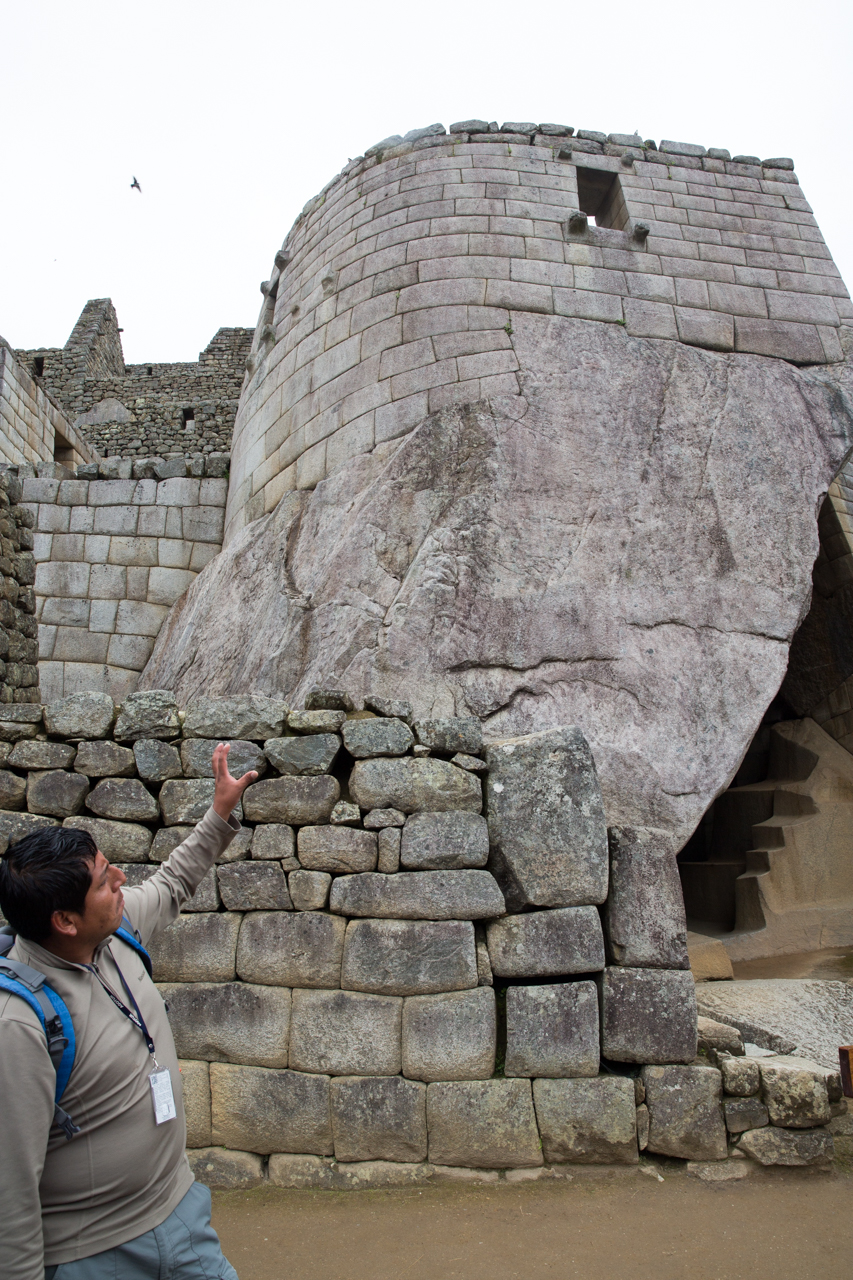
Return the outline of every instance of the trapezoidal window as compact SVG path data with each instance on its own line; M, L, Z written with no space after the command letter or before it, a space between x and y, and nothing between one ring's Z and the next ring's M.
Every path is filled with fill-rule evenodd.
M195 416L193 408L184 408L182 411L182 423L185 430L191 432L195 430Z
M594 219L597 226L619 230L624 230L628 224L629 218L622 193L618 174L607 171L581 167L576 170L577 177L579 210Z

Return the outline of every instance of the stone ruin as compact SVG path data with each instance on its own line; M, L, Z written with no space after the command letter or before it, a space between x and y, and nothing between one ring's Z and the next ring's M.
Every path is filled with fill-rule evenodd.
M86 829L134 885L151 875L202 816L213 799L212 752L219 739L230 739L232 771L258 770L236 813L244 826L178 920L152 944L155 976L168 1005L181 1064L191 1161L199 1177L219 1187L384 1185L453 1177L455 1169L538 1170L556 1178L578 1164L636 1165L643 1150L704 1164L749 1156L763 1164L825 1164L834 1146L829 1124L844 1112L838 1073L801 1058L749 1057L735 1028L697 1017L678 874L663 842L648 832L607 828L592 754L577 727L485 743L476 718L413 720L410 704L375 698L360 712L342 690L310 694L304 711L267 697L198 698L181 711L170 691L130 694L118 710L107 694L79 694L0 724L0 840L13 840L46 823Z
M357 1186L455 1176L559 1176L576 1163L636 1164L641 1150L689 1160L711 1178L759 1163L820 1163L852 1137L837 1075L825 1062L749 1049L735 1026L696 1016L699 942L737 959L853 942L853 628L851 303L788 160L535 123L467 121L386 139L349 164L303 211L275 259L251 345L230 330L226 378L243 377L236 417L193 457L158 424L177 421L178 379L153 397L150 439L113 408L154 374L116 364L117 323L107 300L90 304L64 353L6 352L1 397L11 486L21 487L19 562L32 524L43 709L20 682L0 710L4 838L47 820L87 826L134 883L149 875L210 803L212 745L231 738L233 767L264 773L244 796L244 832L155 951L181 1054L194 1168L211 1185Z

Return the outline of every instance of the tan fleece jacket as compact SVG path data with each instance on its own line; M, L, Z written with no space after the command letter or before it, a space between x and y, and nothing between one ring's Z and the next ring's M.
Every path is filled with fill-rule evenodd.
M135 950L113 936L99 946L94 962L107 982L128 1003L116 965L118 961L155 1043L158 1063L170 1070L178 1118L156 1125L148 1076L153 1068L142 1034L115 1006L90 969L63 961L38 945L19 938L9 955L42 971L70 1010L76 1037L76 1062L61 1104L82 1131L70 1141L52 1126L56 1075L47 1051L45 1034L34 1012L20 997L0 992L0 1273L4 1280L43 1280L45 1266L81 1259L122 1244L164 1222L194 1182L185 1153L186 1129L177 1057L164 1003ZM143 885L125 889L125 913L144 943L174 920L207 871L241 827L233 817L226 823L211 808L189 837Z

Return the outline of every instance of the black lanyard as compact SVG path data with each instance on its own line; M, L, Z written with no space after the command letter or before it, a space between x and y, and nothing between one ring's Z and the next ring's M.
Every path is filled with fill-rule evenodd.
M137 1002L117 962L112 957L123 986L134 1009L130 1010L112 990L103 978L94 964L85 966L93 973L106 993L122 1014L128 1018L131 1023L139 1029L144 1039L149 1053L156 1063L155 1044L148 1030Z

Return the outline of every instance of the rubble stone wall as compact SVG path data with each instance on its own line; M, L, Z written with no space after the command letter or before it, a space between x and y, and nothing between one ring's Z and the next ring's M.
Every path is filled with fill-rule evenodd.
M0 724L0 845L48 823L87 829L133 885L149 877L204 814L212 800L211 756L217 741L229 738L232 772L259 771L236 812L244 826L175 923L152 943L152 955L181 1058L191 1160L198 1177L214 1186L354 1186L452 1176L455 1169L559 1171L576 1164L636 1165L641 1149L695 1161L723 1162L738 1141L763 1163L821 1163L831 1151L831 1099L841 1096L837 1075L800 1064L775 1072L745 1057L737 1031L709 1022L700 1046L677 877L651 831L606 831L592 756L579 730L566 728L483 746L476 720L415 721L402 702L357 712L344 693L317 691L300 712L266 696L197 700L180 712L171 693L130 694L118 709L106 694L78 694Z
M52 464L57 458L72 465L91 462L98 454L72 427L54 401L16 359L10 348L0 338L0 462L14 466L25 464L33 467L43 464Z
M563 126L466 121L445 130L439 125L387 140L353 161L306 206L278 253L255 334L235 431L226 541L248 522L272 510L287 490L312 488L349 458L404 435L444 405L523 393L524 376L513 341L513 313L532 312L623 325L629 335L677 341L717 351L756 353L806 365L842 360L840 332L853 318L850 300L788 159L738 156L696 145L579 131ZM594 192L610 191L597 211Z
M116 313L110 299L89 300L64 348L20 350L17 357L39 385L51 394L92 447L104 457L189 456L227 452L246 366L252 330L221 327L196 362L125 365Z

